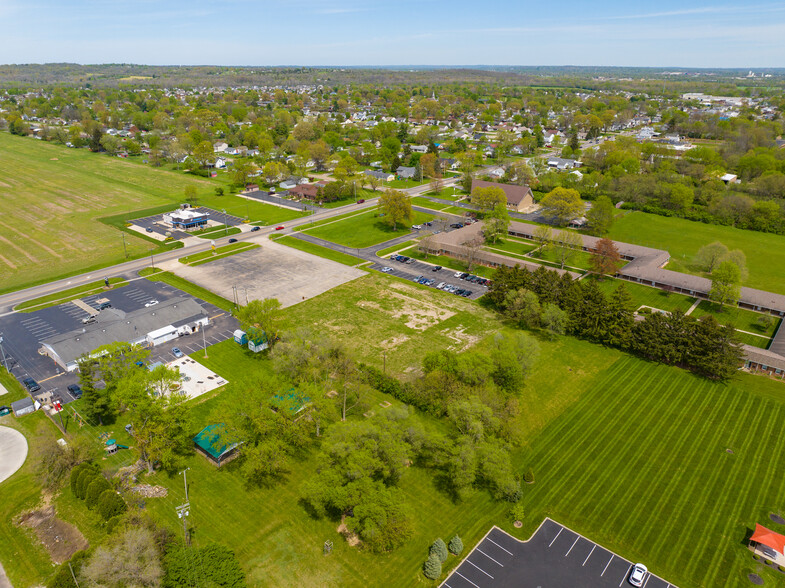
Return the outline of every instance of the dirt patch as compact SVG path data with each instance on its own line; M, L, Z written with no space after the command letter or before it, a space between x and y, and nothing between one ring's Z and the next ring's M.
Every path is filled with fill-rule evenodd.
M380 342L379 345L382 349L391 350L397 348L401 344L409 340L409 336L405 335L398 335L385 340Z
M134 493L149 498L165 497L169 494L167 488L160 486L155 486L147 484L140 484L142 485L133 486L130 490Z
M23 514L17 519L17 524L31 528L46 548L53 562L60 564L67 560L77 551L87 549L88 541L76 527L57 518L54 506L50 505L38 510Z
M357 535L349 530L345 523L346 515L342 515L341 522L337 528L337 532L343 536L347 543L351 546L355 546L360 545L361 541Z
M454 329L446 329L440 332L455 343L447 348L459 352L465 351L475 345L479 341L479 337L465 332L465 327L461 325Z

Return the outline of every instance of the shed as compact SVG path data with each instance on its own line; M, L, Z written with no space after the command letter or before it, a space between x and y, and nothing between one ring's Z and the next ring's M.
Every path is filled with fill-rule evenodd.
M233 336L235 342L241 345L244 345L248 343L248 338L246 332L242 330L238 329L234 331Z
M204 455L211 463L220 467L224 463L236 457L239 443L227 443L222 437L225 433L225 426L222 422L216 424L208 425L193 438L195 444L198 451Z
M40 406L39 402L34 401L30 398L25 398L11 403L11 408L13 411L15 416L18 417L35 412Z

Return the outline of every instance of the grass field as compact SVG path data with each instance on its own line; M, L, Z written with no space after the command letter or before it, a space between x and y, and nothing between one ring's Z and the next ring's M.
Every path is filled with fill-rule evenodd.
M0 150L3 154L0 164L0 188L5 196L0 201L0 291L7 291L82 271L125 261L122 236L112 227L95 220L100 217L179 202L183 197L185 186L192 185L205 192L212 189L209 181L191 176L159 170L79 149L72 149L26 138L16 137L4 132L0 136ZM125 244L130 258L148 254L151 248L160 246L129 231L125 236Z
M588 252L582 251L575 251L571 259L564 266L586 270L590 269L591 256ZM559 267L561 266L561 262L558 256L558 252L552 248L541 249L532 254L532 260L535 262L539 260L546 261Z
M19 312L32 312L67 302L73 300L101 292L108 291L105 287L105 282L102 280L82 286L58 292L50 295L27 301L16 306L14 309ZM111 289L115 289L129 284L126 279L117 277L109 279Z
M324 247L289 236L274 239L278 243L303 251L350 266L355 266L364 263L362 259Z
M238 227L228 227L224 225L219 225L191 232L190 235L205 239L213 239L240 233L241 229Z
M701 247L715 241L720 241L730 249L741 249L746 255L749 276L744 286L785 294L785 271L771 271L775 268L785 268L785 236L770 234L659 216L636 211L616 220L608 236L616 240L664 249L670 251L671 259L667 269L701 275L700 269L694 266L694 256Z
M416 238L408 241L382 249L377 252L377 256L381 257L385 257L394 252L402 250L414 246L417 242Z
M488 249L501 254L510 253L522 256L532 251L538 247L538 245L532 242L508 237L507 238L498 240L496 243L490 243L485 247Z
M467 211L468 210L450 205L435 202L426 198L417 196L412 198L412 205L437 211L462 216L464 216Z
M157 268L145 268L139 272L139 276L144 276L151 281L161 281L192 295L213 305L227 312L232 312L235 308L234 304L230 301L214 293L188 281L170 272L163 271Z
M196 266L226 257L238 253L252 249L259 248L259 244L244 242L238 242L215 248L215 251L208 251L195 254L178 259L179 262L188 265Z
M251 223L259 225L269 225L279 223L309 215L310 213L266 203L253 199L231 194L220 196L202 191L199 195L196 205L210 208L221 213L225 210L227 214L243 218L248 218ZM220 213L215 220L219 221L223 220Z
M585 278L595 280L599 287L606 295L610 296L620 284L624 285L631 298L635 309L641 306L646 306L670 312L676 310L687 312L696 299L679 294L667 292L656 288L634 283L610 278L600 280L593 276Z
M382 218L376 216L376 210L369 210L342 220L303 230L303 232L344 246L362 248L377 244L407 233L410 229L408 225L399 225L397 231L393 231L391 226ZM432 219L431 215L415 211L412 224L421 224Z

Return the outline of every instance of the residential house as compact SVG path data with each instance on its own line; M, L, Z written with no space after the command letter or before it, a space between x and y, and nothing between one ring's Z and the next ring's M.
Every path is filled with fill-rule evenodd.
M300 184L288 190L289 195L301 199L316 200L319 194L319 187L315 184Z
M414 179L416 172L416 167L410 167L400 166L396 171L397 176L401 179Z
M520 185L506 184L477 180L472 180L472 192L476 188L492 187L501 188L505 193L507 200L507 208L516 212L526 212L532 210L535 205L531 188L525 185L521 186Z
M228 148L229 147L227 143L223 142L217 142L213 145L214 149L214 153L225 153Z
M365 170L364 174L370 176L382 181L390 182L394 180L395 178L394 174L387 172L380 171L376 170Z
M546 162L549 167L561 170L574 169L582 166L582 162L572 159L557 157L549 157Z
M424 145L411 145L410 148L411 152L416 153L425 154L428 150L428 146Z

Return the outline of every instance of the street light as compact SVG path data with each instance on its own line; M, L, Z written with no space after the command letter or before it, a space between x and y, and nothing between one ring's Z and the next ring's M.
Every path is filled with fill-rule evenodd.
M227 214L225 209L222 210L222 211L224 215L225 219L224 217L225 223L224 221L225 227L225 233L227 237L228 235L228 223L227 225L228 219Z

